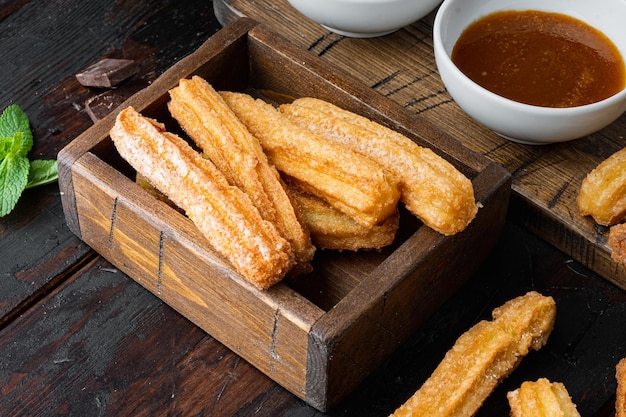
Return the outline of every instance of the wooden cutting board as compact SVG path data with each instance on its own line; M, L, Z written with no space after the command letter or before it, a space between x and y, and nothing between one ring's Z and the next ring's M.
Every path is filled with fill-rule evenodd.
M512 196L509 217L615 284L626 290L626 271L610 259L611 249L606 245L608 229L597 226L591 219L580 216L577 209L576 200L581 182L588 172L604 159L626 145L626 115L599 132L575 141L560 144L537 146L516 144L505 140L469 118L448 94L438 74L433 52L432 29L436 11L419 21L387 36L371 39L357 39L344 37L331 32L300 14L285 0L214 0L214 6L217 17L224 26L240 16L250 17L272 28L300 47L356 77L374 90L407 108L420 118L427 119L455 137L466 147L484 155L508 170L513 175Z

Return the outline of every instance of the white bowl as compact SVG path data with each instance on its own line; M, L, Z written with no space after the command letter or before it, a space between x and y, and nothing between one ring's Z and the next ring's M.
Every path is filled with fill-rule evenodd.
M550 108L524 104L496 95L472 81L459 70L451 60L451 54L455 43L466 27L481 17L496 11L507 10L537 10L562 13L581 20L601 31L615 44L624 59L626 59L626 1L622 0L484 0L444 0L435 18L433 37L436 63L442 80L450 95L469 116L507 139L525 144L544 144L568 141L585 136L605 127L621 116L626 110L626 89L604 100L583 106L564 108Z
M422 18L432 11L440 4L442 0L289 0L290 4L297 10L304 15L332 31L345 36L364 38L382 36L393 32Z

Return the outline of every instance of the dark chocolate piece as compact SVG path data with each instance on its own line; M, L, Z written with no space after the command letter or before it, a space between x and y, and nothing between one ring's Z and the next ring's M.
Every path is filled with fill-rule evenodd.
M87 87L98 87L109 88L117 85L137 72L137 66L134 61L126 59L120 59L106 58L88 67L83 71L75 75L80 84Z
M95 123L107 116L110 113L124 101L125 97L112 91L106 91L98 95L90 98L85 103L85 110L93 122Z

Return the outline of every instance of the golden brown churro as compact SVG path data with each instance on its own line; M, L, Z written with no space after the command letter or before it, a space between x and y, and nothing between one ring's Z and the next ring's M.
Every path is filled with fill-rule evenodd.
M399 225L399 215L397 211L381 223L370 227L365 227L355 222L352 218L337 210L321 199L312 195L291 189L292 193L300 208L304 219L309 229L314 243L320 249L347 250L355 251L365 249L380 249L390 244L394 241Z
M378 162L399 181L402 200L410 211L427 225L443 234L451 235L462 231L476 215L478 206L475 201L472 182L450 163L427 148L419 146L409 138L364 117L345 110L325 101L309 97L305 97L280 106L280 111L298 124L336 143L340 143L349 148Z
M171 101L167 104L170 112L189 136L226 177L231 185L237 186L249 196L265 220L273 222L281 233L292 245L296 257L298 273L310 271L315 249L311 242L308 231L299 220L299 215L284 188L278 172L269 162L258 140L249 132L210 84L198 76L188 79L181 79L178 86L170 91Z
M611 256L613 260L620 264L624 267L626 267L626 223L620 223L610 227L608 239L607 243L612 248Z
M399 194L396 183L390 180L381 166L369 158L352 151L343 146L330 142L291 122L272 105L246 94L231 92L221 92L222 97L251 133L257 137L268 157L278 170L297 182L306 191L323 199L361 224L367 227L372 227L388 217L396 210Z
M615 406L616 412L615 417L626 417L626 358L622 358L616 366L616 376L617 382L616 397Z
M553 328L557 308L553 299L532 291L524 295L509 301L494 310L492 321L481 321L460 336L439 365L418 391L394 412L393 417L472 417L486 398L502 379L509 375L517 366L530 349L539 350L545 343Z
M294 264L294 257L290 245L280 234L272 223L263 219L246 194L236 187L229 185L225 177L214 165L192 149L182 138L165 131L163 124L144 117L130 106L120 112L110 135L120 155L155 187L163 193L175 204L183 210L218 252L231 262L234 268L258 288L265 289L281 280Z
M590 215L598 224L609 226L616 224L626 219L626 148L618 151L602 162L586 176L582 182L577 201L579 211L582 216Z
M507 397L511 410L510 417L581 417L567 390L563 384L559 382L551 382L545 378L541 378L536 381L532 382L527 381L522 383L518 389L507 393Z

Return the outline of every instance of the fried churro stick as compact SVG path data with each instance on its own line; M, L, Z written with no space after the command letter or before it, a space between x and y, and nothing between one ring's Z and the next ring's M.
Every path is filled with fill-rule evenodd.
M308 232L299 220L299 214L285 190L275 167L271 166L259 142L236 117L220 96L208 82L196 75L189 79L181 79L178 86L170 91L171 101L167 104L170 112L183 129L205 154L224 174L231 185L237 186L248 194L264 219L273 222L293 247L298 267L298 272L306 272L312 269L310 263L315 251Z
M626 148L621 149L602 162L586 176L582 182L577 200L578 209L581 215L585 216L589 215L600 225L610 226L626 219Z
M534 382L525 381L518 389L507 393L507 397L511 410L510 417L581 417L567 390L563 384L559 382L551 382L545 378L541 378Z
M277 169L293 179L297 180L306 191L328 201L332 206L348 215L363 226L370 227L389 217L396 209L399 196L396 184L389 179L380 165L370 159L337 144L330 142L291 122L270 104L242 93L221 92L222 97L237 116L260 141L264 150Z
M369 227L364 227L345 214L334 208L318 197L290 188L291 192L301 209L305 221L310 231L314 244L320 249L347 250L354 251L372 249L380 249L394 242L399 224L399 215L397 211L379 224Z
M153 120L144 117L131 107L120 111L110 135L120 155L155 187L168 197L172 202L182 209L219 253L229 260L236 270L258 288L265 289L281 280L293 265L294 261L290 245L279 233L273 224L263 219L246 194L236 187L229 185L222 173L209 161L196 152L180 137L165 131L164 126Z
M494 310L492 321L481 321L460 336L433 373L417 392L395 411L392 417L466 417L473 416L497 384L514 370L530 349L538 350L544 345L553 328L556 312L555 303L553 299L532 291L524 295L509 301Z
M624 267L626 267L626 223L621 223L610 226L608 240L607 242L611 249L612 250L611 255L612 259Z
M409 211L419 218L428 226L445 235L455 234L463 230L477 214L477 206L471 181L451 164L428 148L421 147L405 136L357 114L345 110L325 101L307 97L298 99L291 103L280 106L280 110L292 120L304 127L335 142L343 144L353 150L369 157L377 162L394 175L399 182L402 200Z
M622 358L616 366L616 371L617 387L616 392L615 411L616 409L615 417L626 417L626 358Z

